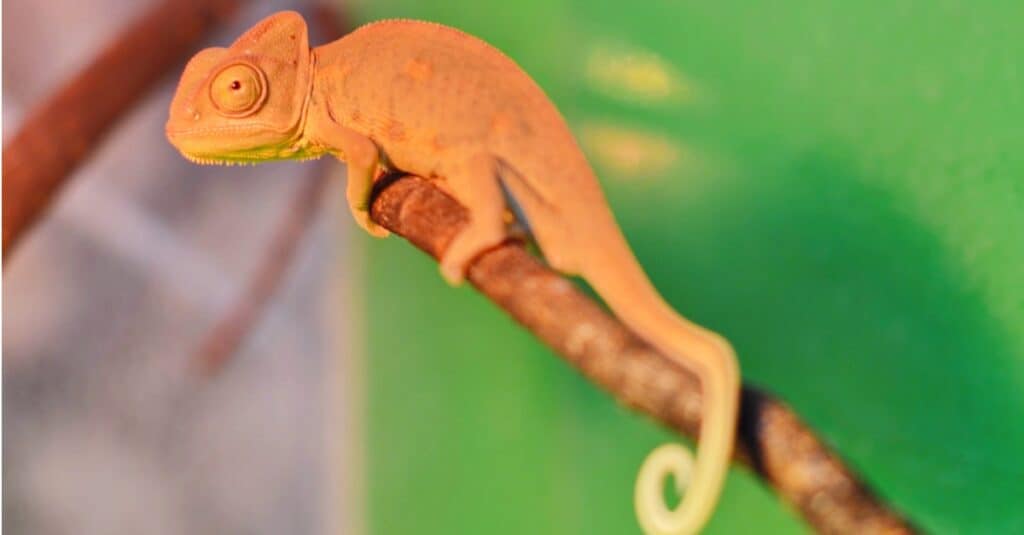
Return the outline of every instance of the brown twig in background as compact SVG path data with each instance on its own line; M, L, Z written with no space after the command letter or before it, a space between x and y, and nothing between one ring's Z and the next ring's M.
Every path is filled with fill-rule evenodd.
M72 171L88 156L119 117L133 108L134 103L199 41L204 33L229 17L240 0L168 0L154 8L127 28L83 70L27 117L19 131L3 151L3 184L2 251L5 264L17 242L42 214Z
M207 334L194 357L194 363L204 375L211 376L217 373L236 352L241 343L258 319L281 280L291 262L298 245L312 222L331 174L325 162L314 166L315 170L300 186L273 236L262 260L254 275L246 285L238 300Z
M568 280L545 267L519 243L509 242L480 255L469 268L468 279L475 287L585 375L615 396L620 402L642 412L673 429L694 438L701 421L701 396L698 378L643 342ZM863 482L786 406L769 395L747 386L743 392L736 457L750 466L805 518L819 533L914 533L916 528L871 493ZM371 213L374 220L438 259L467 220L466 210L423 178L407 176L381 180Z

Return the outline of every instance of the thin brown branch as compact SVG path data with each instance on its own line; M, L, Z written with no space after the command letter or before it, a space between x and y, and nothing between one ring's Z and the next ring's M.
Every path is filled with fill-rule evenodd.
M91 153L118 118L131 109L137 100L192 49L206 31L228 18L240 0L166 0L123 30L92 62L52 96L32 112L3 152L3 226L2 250L5 263L19 240L43 213L73 170Z
M509 242L479 256L469 269L469 282L586 376L624 404L650 416L668 427L694 438L701 421L701 396L698 378L648 346L568 280L550 270L516 242ZM912 525L870 492L865 484L808 428L790 408L769 395L747 386L743 392L740 427L737 439L737 460L747 464L802 514L806 521L820 533L914 533ZM434 257L439 257L467 221L466 212L459 204L422 178L407 176L383 180L371 209L373 219Z
M253 277L249 281L237 301L206 335L194 357L194 363L204 375L211 376L219 372L234 354L260 316L291 263L298 245L306 234L317 212L323 193L330 178L329 165L314 165L315 171L300 184L291 203L276 230Z

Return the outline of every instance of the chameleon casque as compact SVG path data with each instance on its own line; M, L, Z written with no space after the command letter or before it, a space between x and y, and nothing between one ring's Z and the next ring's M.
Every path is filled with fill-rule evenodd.
M460 284L473 257L507 238L505 189L520 207L548 264L562 273L581 275L625 324L663 353L697 374L702 384L704 412L696 461L678 444L659 447L645 461L638 476L634 503L641 527L649 534L698 533L715 508L732 454L739 398L739 368L731 347L722 337L682 318L662 299L639 265L613 217L597 179L563 118L542 90L516 63L483 41L447 26L410 20L388 20L369 24L331 43L310 50L305 21L295 12L281 12L262 20L229 47L203 49L187 64L170 108L166 131L169 140L186 158L199 163L256 163L272 160L317 158L327 153L347 162L347 201L357 222L375 237L388 234L369 219L369 195L380 169L398 170L431 179L469 211L470 222L453 241L440 262L441 275L452 284ZM670 510L662 496L662 485L671 473L684 496L679 506Z

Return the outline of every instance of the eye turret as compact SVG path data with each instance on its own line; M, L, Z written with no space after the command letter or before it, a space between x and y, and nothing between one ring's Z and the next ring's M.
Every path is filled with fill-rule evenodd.
M245 117L258 111L265 101L267 96L266 77L260 69L248 63L234 63L223 68L215 75L210 86L210 98L214 105L221 114L228 117Z

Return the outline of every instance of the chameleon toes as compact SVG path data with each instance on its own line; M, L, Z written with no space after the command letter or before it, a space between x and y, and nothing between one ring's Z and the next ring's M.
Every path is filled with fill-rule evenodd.
M361 211L353 213L354 218L359 226L372 236L378 238L384 238L390 236L390 231L373 221L370 217L369 212L365 211Z

